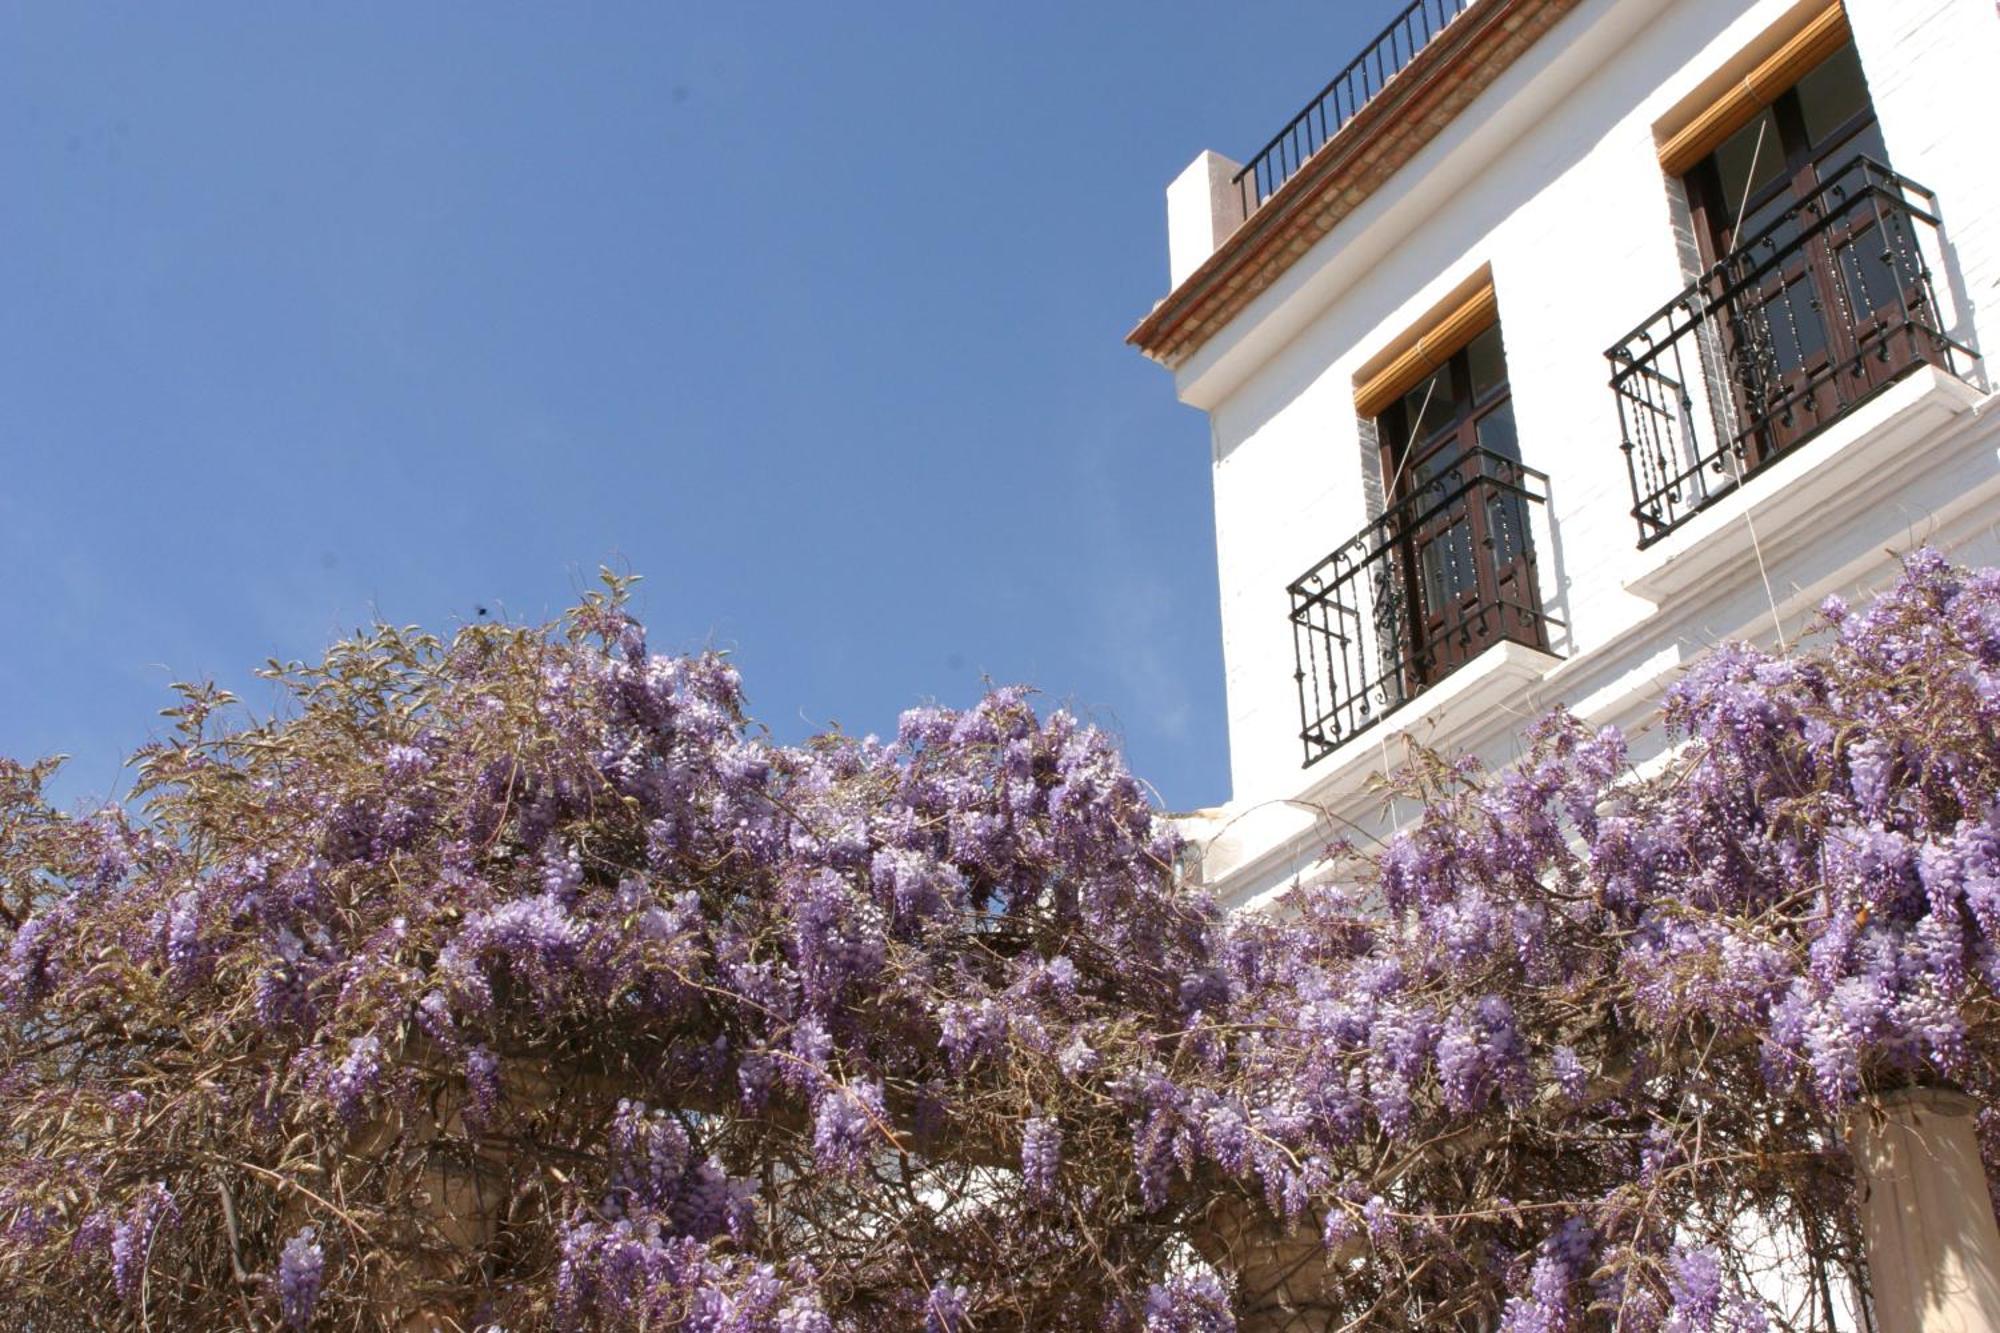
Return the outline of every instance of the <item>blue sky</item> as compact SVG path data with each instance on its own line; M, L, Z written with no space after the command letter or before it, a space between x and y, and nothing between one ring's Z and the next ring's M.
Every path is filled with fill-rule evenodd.
M1027 682L1120 733L1134 767L1174 809L1218 802L1228 794L1206 424L1121 337L1166 287L1163 186L1204 146L1246 157L1394 13L1393 3L1153 3L105 6L67 1L0 7L0 754L71 753L60 795L77 801L123 790L122 756L155 732L171 680L208 676L265 702L249 671L268 657L306 657L371 618L447 630L486 609L521 620L556 615L606 562L647 575L639 603L657 649L730 648L761 719L786 741L830 724L882 732L912 702L966 703L986 679Z

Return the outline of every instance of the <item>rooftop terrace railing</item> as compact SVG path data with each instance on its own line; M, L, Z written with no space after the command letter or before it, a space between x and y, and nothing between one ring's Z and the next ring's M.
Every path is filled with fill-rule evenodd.
M1256 210L1424 48L1475 0L1414 0L1235 176L1245 216Z
M1958 358L1977 355L1945 332L1926 251L1939 245L1940 222L1932 193L1866 156L1857 156L1730 253L1608 351L1642 548L1658 541L1781 456L1900 378L1928 363L1956 375Z

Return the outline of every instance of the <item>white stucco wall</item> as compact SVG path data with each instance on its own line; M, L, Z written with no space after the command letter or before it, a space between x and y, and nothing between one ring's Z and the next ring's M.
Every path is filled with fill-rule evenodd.
M1569 626L1556 645L1563 664L1515 663L1497 684L1460 690L1478 716L1423 718L1425 695L1397 718L1504 762L1516 722L1560 699L1607 720L1642 724L1663 683L1701 645L1731 634L1772 632L1766 573L1783 616L1795 625L1826 590L1859 591L1894 575L1885 547L1940 536L1969 560L2000 561L1990 506L1961 503L2000 476L1993 411L1979 392L1903 394L1912 403L1897 446L1933 454L1939 465L1897 473L1847 441L1829 441L1816 456L1850 488L1863 478L1869 503L1828 523L1745 491L1706 515L1717 532L1749 508L1772 535L1761 574L1737 530L1639 551L1605 349L1681 290L1686 278L1654 134L1661 117L1795 7L1795 0L1586 0L1410 163L1194 356L1176 377L1180 396L1211 413L1233 800L1209 828L1229 828L1210 874L1233 902L1279 886L1319 839L1305 801L1375 825L1394 821L1361 796L1362 770L1348 751L1388 749L1393 729L1382 725L1315 767L1303 769L1286 584L1365 523L1368 458L1352 406L1355 372L1482 265L1492 270L1524 460L1550 477L1547 519L1536 546L1544 605ZM2000 17L1986 0L1848 0L1850 20L1894 168L1936 191L1948 243L1935 276L1961 342L2000 348L2000 180L1993 144L2000 111ZM1662 561L1705 571L1694 585L1659 587ZM1814 503L1836 506L1850 490L1833 489Z

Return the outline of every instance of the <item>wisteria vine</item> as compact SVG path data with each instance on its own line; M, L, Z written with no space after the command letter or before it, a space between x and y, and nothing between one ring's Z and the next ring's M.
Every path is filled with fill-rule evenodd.
M1230 919L1188 886L1186 849L1099 730L1001 689L971 709L915 708L889 741L834 734L783 747L754 727L726 659L650 655L619 578L556 627L470 626L448 641L386 627L271 674L291 700L273 719L246 721L223 691L184 686L171 737L143 750L128 805L66 816L41 795L54 765L0 763L0 1296L33 1327L656 1329L675 1333L1416 1328L1730 1333L1820 1326L1838 1280L1863 1283L1845 1133L1856 1104L1902 1084L1950 1084L2000 1106L2000 572L1956 570L1927 550L1865 611L1829 604L1813 646L1786 656L1724 645L1670 689L1662 751L1635 766L1622 736L1552 713L1505 772L1418 754L1391 792L1424 812L1386 845L1334 845L1325 871L1271 912Z

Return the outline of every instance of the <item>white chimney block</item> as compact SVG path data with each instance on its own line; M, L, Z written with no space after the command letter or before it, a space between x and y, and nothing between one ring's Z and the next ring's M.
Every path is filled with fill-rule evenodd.
M1245 193L1251 182L1240 189L1234 178L1241 165L1213 151L1203 151L1167 189L1167 201L1171 287L1178 288L1246 218Z

